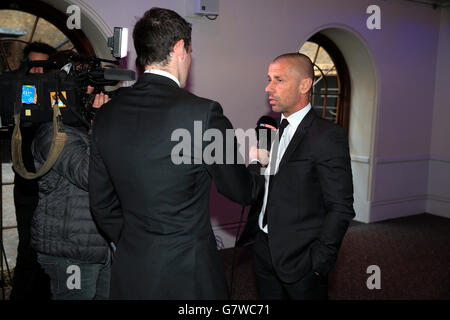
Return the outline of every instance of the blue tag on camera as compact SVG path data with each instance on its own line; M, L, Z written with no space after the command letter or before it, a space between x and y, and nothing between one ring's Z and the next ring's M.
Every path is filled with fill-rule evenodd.
M25 104L36 104L37 102L37 98L36 87L32 85L23 85L22 88L22 103Z

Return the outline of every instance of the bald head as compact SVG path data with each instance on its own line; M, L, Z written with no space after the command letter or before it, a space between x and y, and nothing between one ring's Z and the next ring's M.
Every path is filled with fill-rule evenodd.
M273 63L282 61L287 63L291 66L290 70L294 72L299 78L299 80L306 78L311 78L313 81L314 77L313 65L308 56L300 53L288 53L279 56L273 60L272 64Z
M273 60L268 69L268 77L269 83L265 90L269 95L269 102L274 112L281 112L286 118L305 107L309 104L309 98L312 86L314 74L311 60L305 55L297 53L288 53L280 56Z

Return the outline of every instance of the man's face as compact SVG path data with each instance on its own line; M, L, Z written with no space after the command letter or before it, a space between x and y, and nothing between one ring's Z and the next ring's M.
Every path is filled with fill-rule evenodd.
M192 51L192 41L187 51L184 49L183 49L185 53L185 58L182 62L182 64L180 72L180 85L183 89L185 87L188 76L191 63L191 59L192 59L191 55Z
M293 113L300 102L301 96L300 85L301 81L300 76L293 71L290 63L286 60L279 60L269 65L268 76L269 83L265 89L269 96L269 102L274 112L282 113L287 116Z
M49 59L49 57L47 54L35 52L30 52L28 55L28 59L31 61L44 61ZM34 67L30 69L29 73L44 73L43 67Z

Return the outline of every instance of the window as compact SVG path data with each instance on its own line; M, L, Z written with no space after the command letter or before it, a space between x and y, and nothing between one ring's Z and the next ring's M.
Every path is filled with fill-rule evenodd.
M76 49L71 41L57 28L54 25L43 18L32 14L15 10L0 10L0 62L0 73L17 69L21 62L23 48L29 43L35 41L45 42L58 50L66 50L70 49L76 51Z
M53 46L58 50L64 50L71 49L85 56L96 56L91 44L82 31L77 29L69 30L66 25L67 18L66 14L45 3L39 1L17 0L2 0L0 7L0 74L4 72L17 69L22 58L22 50L27 43L34 41L41 41Z
M331 40L320 34L316 34L307 41L301 48L299 52L308 56L314 64L314 74L313 89L311 95L311 105L319 115L340 125L348 132L349 116L350 83L348 70L344 59L338 48Z

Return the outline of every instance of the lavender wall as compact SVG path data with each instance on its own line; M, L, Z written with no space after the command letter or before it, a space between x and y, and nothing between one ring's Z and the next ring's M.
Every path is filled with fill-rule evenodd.
M131 1L89 0L72 0L80 6L85 16L81 26L91 40L98 39L98 30L105 36L115 26L124 26L132 29L136 19L152 6L160 6L176 10L193 24L193 60L188 89L196 94L218 100L235 127L253 128L258 117L269 111L265 92L267 66L280 53L297 50L314 32L325 31L338 44L352 67L352 102L350 140L355 185L360 193L355 196L358 220L368 222L423 212L435 208L429 205L429 192L442 197L436 189L437 184L430 182L429 176L435 177L435 169L430 170L430 153L449 159L450 153L444 141L448 136L448 91L445 80L448 75L449 37L449 11L434 10L429 6L402 1L360 0L319 0L313 1L281 0L269 2L257 0L220 0L220 16L214 21L191 16L192 0L139 0ZM240 207L217 195L213 195L211 204L212 225L229 247L239 217ZM381 30L369 30L366 26L367 6L377 4L381 10ZM133 68L135 55L131 41L129 47L129 67ZM98 40L95 47L99 55L105 55L107 51ZM64 7L64 1L47 0L56 6ZM448 173L448 160L445 166L436 170Z
M441 13L439 39L437 54L436 74L435 83L435 94L432 123L429 169L428 199L427 206L427 211L443 216L450 217L450 127L449 123L450 117L450 92L449 88L450 62L450 8L445 8Z

